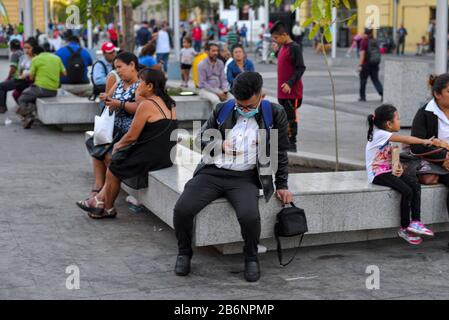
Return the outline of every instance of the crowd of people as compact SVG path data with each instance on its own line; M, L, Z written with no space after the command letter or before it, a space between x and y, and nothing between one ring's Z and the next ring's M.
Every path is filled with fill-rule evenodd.
M182 277L191 272L193 222L196 215L207 205L219 197L228 199L236 213L244 242L244 278L252 283L260 278L258 247L261 231L259 207L259 189L267 202L274 195L284 204L292 203L292 194L288 188L288 151L297 151L298 118L297 113L303 98L302 78L306 69L301 42L302 30L292 31L280 20L269 27L270 42L277 58L278 103L267 101L263 89L263 79L246 55L244 42L237 40L228 51L222 40L235 42L233 34L212 23L207 42L198 36L198 25L194 24L191 34L183 34L180 64L184 86L188 86L190 70L200 96L212 102L213 110L197 138L202 150L215 151L213 147L218 142L221 152L204 155L192 178L186 185L173 210L173 222L178 243L178 254L175 265L175 273ZM34 120L36 108L35 102L38 97L53 97L62 83L81 84L92 82L94 98L99 97L102 112L114 112L113 142L103 145L95 145L94 136L85 142L92 159L94 185L87 198L76 203L93 219L116 218L117 212L114 205L122 182L135 189L147 188L148 172L173 166L171 151L178 141L171 138L178 126L176 118L176 102L168 95L166 83L167 65L171 39L169 27L166 23L152 25L143 21L136 29L136 52L120 51L114 40L114 25L108 40L101 45L101 55L95 62L81 43L78 34L67 34L65 43L54 52L41 46L37 37L32 37L24 41L16 38L10 39L10 68L6 79L0 85L0 112L7 112L6 99L8 91L12 91L18 105L17 113L22 117L24 128L30 128ZM393 105L383 104L368 118L369 127L366 150L366 167L369 183L391 187L402 195L400 215L401 223L398 235L412 245L420 244L424 236L433 236L433 232L421 222L421 183L428 184L429 175L433 175L432 183L438 181L449 186L449 144L444 142L449 140L449 74L443 74L430 80L433 99L416 113L411 136L397 135L400 128L399 113ZM380 58L380 51L371 29L367 29L360 40L360 100L365 100L366 80L371 77L379 94L383 97L383 89L378 77ZM437 162L429 161L430 170L419 172L394 161L392 142L409 144L414 155L424 154ZM278 130L277 141L266 138L266 151L272 143L277 146L276 154L269 154L269 163L260 164L258 131L262 130ZM204 133L209 130L216 130L219 140L212 140ZM271 172L270 161L278 163L275 172Z

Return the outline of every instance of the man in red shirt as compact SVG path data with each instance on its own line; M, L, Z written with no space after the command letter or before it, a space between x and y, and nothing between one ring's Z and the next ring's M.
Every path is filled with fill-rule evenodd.
M277 50L277 57L278 61L277 65L278 83L278 100L286 112L289 125L288 132L290 143L290 151L297 152L296 138L298 130L298 126L297 109L302 105L303 91L303 85L301 80L306 68L304 62L302 51L302 47L291 39L288 29L284 23L277 21L272 27L270 31L272 38L275 43L275 47L280 46Z
M192 30L192 37L194 50L197 52L200 52L201 50L202 38L202 31L198 23L196 21Z

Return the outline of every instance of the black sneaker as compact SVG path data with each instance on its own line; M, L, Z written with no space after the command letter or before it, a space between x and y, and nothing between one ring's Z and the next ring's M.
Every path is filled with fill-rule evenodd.
M247 261L249 262L245 262L245 266L244 277L246 281L251 282L255 282L259 280L260 278L260 270L258 261Z
M186 255L178 255L175 267L175 271L176 275L181 276L185 276L189 274L190 272L191 266L191 262L190 264L191 257Z
M366 102L366 98L359 98L358 101L361 102Z

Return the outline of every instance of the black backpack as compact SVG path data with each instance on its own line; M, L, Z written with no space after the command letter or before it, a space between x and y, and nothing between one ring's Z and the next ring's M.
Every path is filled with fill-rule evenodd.
M67 73L67 77L69 81L70 84L80 84L85 83L84 74L85 70L85 66L81 56L81 52L82 48L80 46L76 52L69 46L67 46L67 47L71 54L68 60Z
M106 88L106 85L104 84L96 84L94 80L93 73L94 69L96 64L99 63L101 64L105 72L107 79L108 72L107 67L103 61L99 60L98 60L93 64L90 75L91 81L93 85L93 90L92 94L89 98L89 100L94 101L100 94L101 93L105 92Z
M370 65L376 65L380 64L381 60L381 56L380 49L378 43L379 42L375 39L369 39L368 46L367 54L368 56L368 60L367 60Z

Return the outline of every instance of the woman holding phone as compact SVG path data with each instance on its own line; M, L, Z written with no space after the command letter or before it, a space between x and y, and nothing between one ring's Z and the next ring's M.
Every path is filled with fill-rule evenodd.
M115 69L121 79L111 88L109 92L100 94L100 100L103 101L110 112L115 112L113 139L112 143L102 147L99 152L97 147L93 143L93 138L87 139L86 144L93 161L93 168L95 179L95 185L91 192L90 197L94 196L99 193L105 183L105 179L107 168L111 160L111 154L115 143L121 139L128 131L133 120L138 104L136 101L136 90L140 83L138 75L138 58L133 54L129 52L123 52L118 54L114 62Z

